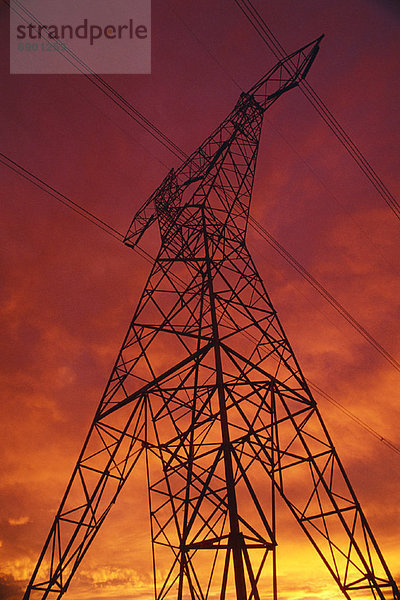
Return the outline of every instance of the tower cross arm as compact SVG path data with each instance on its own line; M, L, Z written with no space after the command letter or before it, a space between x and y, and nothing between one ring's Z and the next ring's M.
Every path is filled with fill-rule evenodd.
M287 91L297 86L307 75L314 61L319 50L321 40L325 35L321 35L320 37L303 47L282 59L256 83L252 87L245 96L252 96L265 111L280 96Z
M134 217L127 232L124 239L125 244L133 248L137 245L144 234L157 219L156 212L154 206L157 199L163 196L167 187L168 187L173 176L173 169L166 176L160 185L151 195L137 212Z

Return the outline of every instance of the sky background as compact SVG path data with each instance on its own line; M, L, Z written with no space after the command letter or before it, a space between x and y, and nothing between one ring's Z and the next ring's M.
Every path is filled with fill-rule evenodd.
M17 599L30 576L73 467L150 267L136 254L1 165L1 345L0 600ZM400 223L297 89L283 96L266 115L251 212L393 356L400 360ZM9 75L8 8L0 4L1 83L0 150L121 231L125 232L133 215L177 160L80 75ZM400 196L398 149L400 145L399 106L400 5L391 0L254 0L258 9L284 47L291 52L325 32L320 52L308 79L396 197ZM188 153L195 148L233 107L241 87L248 88L276 61L232 0L152 0L152 75L105 76L120 93ZM324 302L263 240L250 230L248 244L305 375L400 449L400 375ZM140 476L129 482L79 572L68 596L80 600L127 598L147 599L151 595L150 551ZM400 477L400 456L356 424L326 400L318 398L320 409L361 503L394 576L400 579ZM338 599L329 577L289 515L282 511L278 523L280 600Z

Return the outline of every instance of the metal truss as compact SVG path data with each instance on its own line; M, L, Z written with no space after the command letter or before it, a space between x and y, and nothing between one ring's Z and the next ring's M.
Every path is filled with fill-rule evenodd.
M177 171L173 169L135 217L124 242L133 248L152 223L159 223L161 247L150 274L63 499L23 599L61 598L138 460L144 461L148 484L142 495L149 498L156 599L203 600L210 598L250 600L277 596L275 502L279 494L324 562L345 598L400 600L399 591L384 560L322 420L305 379L245 243L247 224L263 115L282 93L296 86L307 73L317 53L320 39L281 61L239 99L233 111Z

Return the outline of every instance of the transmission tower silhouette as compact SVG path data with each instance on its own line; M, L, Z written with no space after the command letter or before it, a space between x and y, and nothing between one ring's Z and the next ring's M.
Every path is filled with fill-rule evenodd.
M155 599L204 600L211 598L244 600L277 599L276 536L276 500L281 497L325 564L345 598L400 600L399 590L387 566L331 440L306 381L245 243L263 115L279 97L305 78L317 54L321 37L280 61L246 93L242 93L234 109L196 151L168 175L136 215L123 242L134 249L151 224L158 223L161 245L80 455L23 599L60 598L66 591L78 567L138 461L143 460L148 484L142 495L149 500Z

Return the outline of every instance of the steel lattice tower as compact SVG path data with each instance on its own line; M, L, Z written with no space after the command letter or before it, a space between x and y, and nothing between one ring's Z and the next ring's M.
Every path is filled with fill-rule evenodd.
M177 170L172 170L134 218L124 242L133 248L152 223L158 222L162 243L69 483L23 600L61 597L134 467L142 457L146 466L150 512L154 575L164 574L155 584L155 599L202 600L209 598L245 600L276 598L276 557L275 498L280 495L327 567L345 598L400 600L399 593L336 452L305 379L246 246L246 232L263 115L281 94L296 86L305 77L318 51L320 38L281 61L240 98L229 116Z

